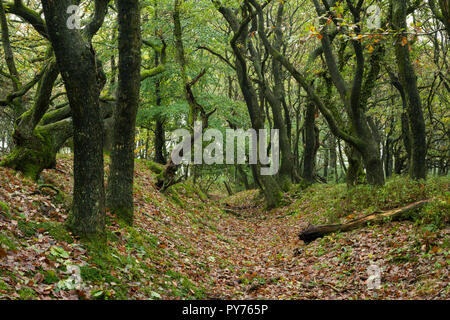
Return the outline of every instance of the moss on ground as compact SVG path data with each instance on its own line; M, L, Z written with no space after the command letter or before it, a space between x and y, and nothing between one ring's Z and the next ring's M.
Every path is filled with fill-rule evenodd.
M379 211L405 206L416 201L427 199L434 199L417 213L413 213L413 219L422 224L431 224L441 228L450 223L450 211L448 201L448 187L450 183L450 177L430 177L426 182L413 180L407 177L395 176L385 182L385 186L379 187L367 185L360 185L350 188L343 184L315 184L305 189L300 185L292 186L289 196L295 199L289 206L293 212L304 214L311 214L310 222L314 224L327 223L341 223L351 218L355 218L358 214L363 215Z
M37 296L37 295L33 289L29 288L22 288L17 292L22 300L32 300L36 298Z
M37 181L42 170L53 167L55 165L56 157L54 142L50 132L46 129L42 127L36 127L33 133L32 139L27 139L26 144L24 145L17 145L13 150L0 164L0 166L8 167L23 173L25 177L29 178L35 181Z
M22 219L18 221L18 229L24 233L25 237L29 238L35 236L38 231L42 232L46 232L56 240L60 241L64 241L68 243L73 243L73 238L65 227L63 223L55 222L52 221L48 222L42 222L26 221Z
M9 206L5 203L1 201L0 202L0 213L3 213L8 216L9 214Z
M145 164L152 172L159 175L160 174L163 172L164 166L162 165L149 160L147 160Z
M6 230L2 230L1 232L0 230L0 245L4 245L5 246L10 250L17 250L17 249L19 245L14 236L11 232Z
M60 280L58 276L57 276L55 271L51 270L48 270L44 272L40 272L42 273L44 277L43 282L49 285L56 283Z

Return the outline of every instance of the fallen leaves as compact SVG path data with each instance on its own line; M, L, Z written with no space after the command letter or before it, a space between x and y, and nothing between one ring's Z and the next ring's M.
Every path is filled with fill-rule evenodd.
M16 251L0 244L0 296L15 299L33 298L38 299L113 299L117 297L119 281L126 285L127 299L175 299L197 296L196 288L204 288L206 297L221 299L446 299L449 294L449 254L442 245L450 230L439 234L425 233L421 242L417 243L417 231L411 222L400 222L366 228L345 234L332 234L305 246L297 238L298 232L326 209L307 199L301 203L267 212L256 190L246 191L224 199L205 203L182 192L178 192L183 206L155 191L153 175L139 162L136 167L136 183L135 198L137 211L134 228L122 228L116 221L114 216L108 213L108 232L116 238L108 243L117 259L126 259L127 266L112 269L105 275L94 283L86 281L80 289L67 280L76 273L66 272L69 266L86 266L96 270L95 260L81 243L68 244L51 236L45 227L30 230L28 237L19 229L25 225L52 221L64 222L67 216L64 208L52 202L52 195L30 194L36 187L5 169L0 167L0 200L10 207L13 216L0 215L0 232L9 238L16 237ZM70 159L57 162L58 171L45 171L44 176L50 177L57 188L68 194L71 192ZM382 289L367 290L368 268L373 263L382 269L381 279ZM352 219L362 213L350 211L341 217ZM132 241L143 236L142 244L138 246ZM225 212L222 208L238 213L239 217ZM146 255L147 246L152 249L152 256ZM419 250L424 244L426 251Z

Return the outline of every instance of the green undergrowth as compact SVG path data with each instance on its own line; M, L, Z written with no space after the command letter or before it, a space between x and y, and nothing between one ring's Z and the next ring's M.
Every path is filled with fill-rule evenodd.
M247 190L235 194L231 196L221 199L221 203L225 205L238 208L243 207L255 206L259 206L264 204L264 200L263 195L260 191L256 190Z
M208 297L209 274L212 270L208 260L216 261L225 267L229 265L228 257L219 258L215 254L218 243L232 246L233 242L226 233L220 233L218 224L226 213L220 209L225 206L239 213L250 209L258 217L265 203L261 193L256 190L248 190L223 199L219 205L210 202L208 198L192 180L183 181L171 187L164 193L160 193L155 186L156 179L160 166L139 159L136 164L134 225L130 227L108 212L106 232L106 244L101 242L81 242L68 231L65 225L69 213L66 209L70 207L71 181L66 174L53 171L47 176L61 193L56 194L40 194L34 198L31 192L39 189L39 185L29 180L21 178L9 169L0 168L4 175L12 175L7 179L0 179L0 187L9 188L9 180L14 179L14 185L23 188L23 197L15 196L6 201L0 193L0 255L10 255L21 262L0 269L0 298L29 299L76 297L80 299L203 299ZM288 205L263 215L289 216L290 221L297 223L296 219L305 219L313 223L344 222L362 215L403 206L422 199L434 199L414 216L414 223L419 230L414 246L405 251L392 251L389 261L395 263L417 258L412 253L418 251L428 253L450 247L450 241L445 240L435 249L437 231L449 225L449 177L429 178L426 183L413 181L404 177L395 177L387 181L384 187L377 188L365 185L358 186L350 190L344 185L315 184L306 188L302 185L293 186L282 200ZM68 266L78 266L83 283L81 289L75 290L68 280ZM59 166L69 173L71 158L59 158ZM19 268L30 264L34 266L29 270ZM31 262L23 261L24 257L31 257ZM53 209L49 207L49 202L54 205Z
M26 238L31 238L35 236L39 233L47 233L54 239L59 241L63 241L69 243L73 243L73 238L69 232L62 223L50 221L46 222L41 222L27 221L21 218L18 222L18 226L19 230L23 233Z
M432 225L436 228L442 228L450 223L449 187L450 177L431 177L426 181L415 181L403 176L397 176L388 180L383 187L377 187L366 185L359 185L350 189L344 184L315 184L305 189L293 186L289 194L293 202L288 206L299 216L308 215L311 223L340 223L371 213L402 207L417 201L428 199L433 200L413 216L416 223L423 225Z

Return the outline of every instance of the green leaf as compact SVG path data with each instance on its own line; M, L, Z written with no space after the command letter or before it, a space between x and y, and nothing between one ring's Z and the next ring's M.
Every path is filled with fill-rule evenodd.
M54 256L59 257L65 259L69 258L70 254L63 249L64 248L54 246L50 249L50 253Z

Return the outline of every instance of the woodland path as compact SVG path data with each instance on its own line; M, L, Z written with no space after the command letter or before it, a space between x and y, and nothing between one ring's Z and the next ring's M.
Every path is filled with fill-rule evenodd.
M428 270L426 261L412 259L405 263L397 263L392 257L392 250L401 246L413 246L408 236L413 231L411 222L394 222L387 225L364 228L348 233L329 236L306 245L297 238L298 232L309 224L300 216L277 212L264 212L262 208L247 208L241 210L233 208L240 216L230 215L229 219L223 219L216 225L220 232L227 235L228 243L224 243L223 250L220 255L226 257L227 263L218 263L210 271L215 283L211 288L210 298L231 299L324 299L348 299L352 298L365 299L387 298L392 299L427 299L445 298L440 295L449 283L449 272L444 270L444 275ZM369 276L368 269L372 264L381 267L381 290L368 290L367 281ZM436 282L438 289L427 294L417 291L418 282L426 282L435 275L445 280Z

